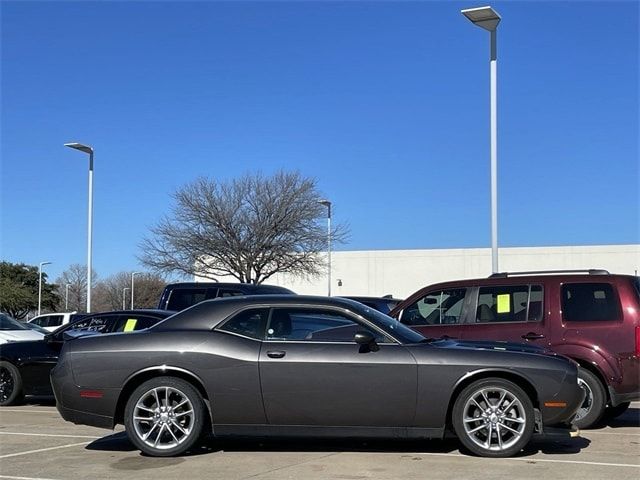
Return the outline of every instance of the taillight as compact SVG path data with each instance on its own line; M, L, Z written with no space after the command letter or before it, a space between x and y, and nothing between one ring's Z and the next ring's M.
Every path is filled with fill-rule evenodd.
M636 326L635 329L635 354L636 356L640 356L640 326Z

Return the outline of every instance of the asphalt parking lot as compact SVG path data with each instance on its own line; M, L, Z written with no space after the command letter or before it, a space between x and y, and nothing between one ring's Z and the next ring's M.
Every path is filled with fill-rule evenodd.
M583 432L580 438L550 443L534 442L529 450L512 459L483 459L461 454L455 440L421 442L411 441L376 441L372 442L339 440L308 441L240 440L209 441L199 450L178 458L153 458L144 456L131 445L121 428L114 432L71 424L63 421L50 400L16 407L0 408L0 479L32 480L77 479L176 479L187 480L203 478L238 479L425 479L497 479L562 478L634 480L640 479L640 402L635 402L624 415L597 428Z

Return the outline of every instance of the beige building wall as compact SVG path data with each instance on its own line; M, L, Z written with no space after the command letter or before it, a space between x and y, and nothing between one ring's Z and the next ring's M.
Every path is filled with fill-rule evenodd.
M441 281L485 277L491 273L491 248L473 248L465 249L342 251L332 252L332 295L362 295L379 296L391 294L395 297L404 298L424 286ZM516 247L499 249L499 263L501 271L517 271L602 268L614 273L633 274L640 270L640 244L628 245L540 247ZM284 286L300 294L327 295L327 275L302 279L279 273L265 283ZM221 277L219 281L235 281Z

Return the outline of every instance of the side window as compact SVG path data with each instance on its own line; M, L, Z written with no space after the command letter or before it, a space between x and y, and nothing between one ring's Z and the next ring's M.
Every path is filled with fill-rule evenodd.
M479 292L475 319L477 323L538 321L542 320L543 304L543 296L542 287L526 285L513 285L509 286L502 286L480 287Z
M458 324L461 320L465 296L467 288L459 288L427 293L426 296L404 309L401 320L405 325L429 325Z
M264 339L264 332L268 317L269 309L265 308L261 308L259 309L250 309L240 312L224 323L218 330L232 333L256 339Z
M67 330L68 332L77 331L91 331L101 333L106 333L109 331L117 317L105 315L97 315L99 316L89 317L74 324Z
M57 327L61 325L62 324L63 316L61 315L53 315L49 317L48 325L46 326L51 327Z
M354 337L357 332L364 330L373 334L377 342L382 343L389 341L386 337L378 332L368 328L353 319L339 312L329 310L310 308L275 308L272 312L267 329L266 340L328 342L354 342Z
M192 306L205 300L208 298L206 288L197 288L183 289L179 288L172 291L167 306L167 310L171 310L180 311Z
M576 283L562 285L562 309L563 319L567 321L611 321L618 320L620 316L618 306L618 300L611 284L603 283Z
M47 317L39 317L41 318L37 318L30 323L32 323L41 327L46 327L47 325Z
M119 317L114 328L113 327L113 332L127 332L136 331L148 328L154 325L161 320L154 317L138 316L128 315L124 315Z
M227 289L219 289L218 292L218 296L221 297L226 297L239 296L243 295L243 292L237 290Z

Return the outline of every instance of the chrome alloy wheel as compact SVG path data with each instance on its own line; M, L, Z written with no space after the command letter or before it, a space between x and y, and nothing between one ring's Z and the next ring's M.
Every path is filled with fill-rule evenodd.
M194 410L190 401L184 393L174 387L157 387L148 391L141 396L134 407L133 416L133 423L136 435L147 445L152 448L164 450L173 448L182 443L189 437L192 431L194 422Z
M574 422L583 418L588 415L591 410L593 403L593 393L587 382L582 378L578 377L577 383L585 392L585 397L583 403L577 411L574 418Z
M527 420L525 410L519 399L508 390L498 387L482 388L470 396L463 408L463 423L465 432L469 439L483 449L494 451L500 451L508 449L520 440L525 431Z
M4 367L0 367L0 402L4 402L8 400L12 396L15 386L14 378L9 369Z

